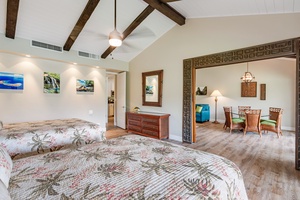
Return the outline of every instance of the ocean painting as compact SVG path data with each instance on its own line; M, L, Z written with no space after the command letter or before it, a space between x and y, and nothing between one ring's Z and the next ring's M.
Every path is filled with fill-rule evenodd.
M94 81L92 80L87 80L77 79L76 84L76 91L79 92L94 92Z
M60 93L60 74L47 72L44 72L44 93Z
M9 73L4 72L0 72L0 89L4 89L19 90L23 90L24 86L24 78L23 74Z

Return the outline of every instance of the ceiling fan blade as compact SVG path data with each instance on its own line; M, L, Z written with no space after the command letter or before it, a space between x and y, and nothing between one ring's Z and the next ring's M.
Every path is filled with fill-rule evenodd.
M115 52L118 53L134 53L140 50L139 48L133 45L128 43L129 42L123 41L122 45L120 47L116 48Z
M155 37L155 33L151 30L148 28L144 27L144 28L137 29L126 38L129 39L136 39L136 38L138 39L148 37L146 38L151 37Z

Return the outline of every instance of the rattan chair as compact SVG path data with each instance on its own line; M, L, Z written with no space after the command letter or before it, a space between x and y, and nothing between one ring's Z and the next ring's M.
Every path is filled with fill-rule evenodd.
M238 106L238 110L239 118L245 118L245 111L251 109L251 106Z
M260 136L261 137L262 137L261 130L260 120L261 116L261 109L250 109L245 111L245 125L244 134L245 136L246 132L258 132Z
M225 116L225 122L223 128L224 129L226 130L228 128L230 129L230 133L232 133L232 130L236 129L239 130L244 130L245 126L244 120L243 120L239 118L233 118L232 115L232 107L223 107Z
M282 108L278 108L270 107L269 110L269 119L261 119L261 130L266 131L271 131L277 133L277 137L279 138L282 133L281 126L281 122L283 110Z

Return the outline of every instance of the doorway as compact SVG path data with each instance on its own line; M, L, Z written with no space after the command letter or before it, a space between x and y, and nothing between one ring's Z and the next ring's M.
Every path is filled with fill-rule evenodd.
M115 119L115 88L116 78L116 74L112 73L107 73L107 119L106 130L109 130L114 129L116 124Z
M300 38L292 38L290 39L284 40L260 45L213 54L209 55L186 59L183 62L183 114L182 112L183 119L182 138L184 142L192 143L196 142L195 133L196 135L195 124L195 99L196 93L194 89L195 87L195 79L196 69L201 68L214 67L224 65L240 63L273 58L284 57L292 57L296 58L296 105L295 140L296 141L295 148L296 155L295 156L295 168L300 170L300 135L299 130L300 116L299 118L300 110L299 103L300 99L299 95L300 91L299 79L300 75L299 71L300 69Z
M126 72L107 72L106 82L107 88L107 110L106 114L107 118L106 123L106 130L116 129L117 128L126 129L126 76L127 76Z

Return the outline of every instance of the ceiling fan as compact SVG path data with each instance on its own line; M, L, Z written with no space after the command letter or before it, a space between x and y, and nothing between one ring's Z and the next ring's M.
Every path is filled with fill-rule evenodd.
M110 46L117 47L121 46L122 45L123 35L119 32L117 31L116 26L116 0L114 2L114 29L109 35L109 42Z

